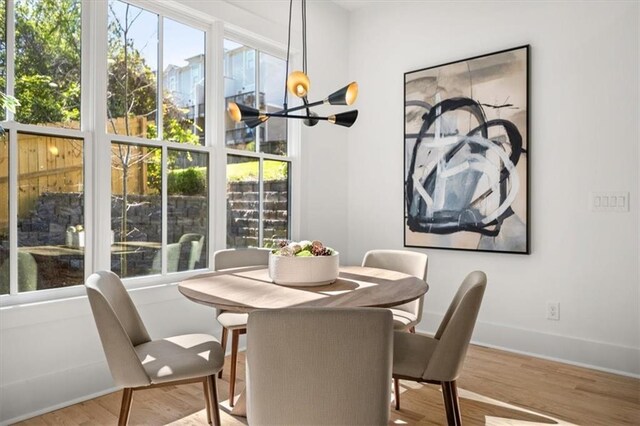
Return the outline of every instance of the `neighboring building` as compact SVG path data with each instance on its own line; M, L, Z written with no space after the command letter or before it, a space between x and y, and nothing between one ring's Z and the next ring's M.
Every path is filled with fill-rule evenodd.
M205 72L204 55L200 54L186 59L187 65L179 66L171 64L167 66L163 73L163 85L165 92L169 94L178 108L186 110L185 118L191 120L194 124L192 131L202 139L204 138L205 114L205 97L204 84Z
M249 47L231 42L227 46L233 46L225 50L224 67L224 94L226 102L235 102L258 108L262 111L273 112L282 109L281 91L268 90L284 84L284 67L285 61L271 57L269 61L258 61L258 67L263 69L256 70L256 51ZM243 149L255 150L251 145L256 143L256 137L261 147L260 152L279 154L286 154L286 120L278 119L273 119L255 129L249 129L242 123L235 123L229 117L225 115L225 142L227 146ZM259 87L256 87L256 79Z

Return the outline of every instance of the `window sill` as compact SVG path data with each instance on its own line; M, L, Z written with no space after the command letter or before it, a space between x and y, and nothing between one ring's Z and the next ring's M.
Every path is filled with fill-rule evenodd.
M0 296L0 330L53 321L57 321L91 315L90 307L87 301L84 285L37 291L13 295L6 295ZM176 273L164 276L159 275L133 278L122 280L129 291L137 306L160 302L181 297L177 291L177 284L184 279L195 275L212 272L211 270L201 269L201 270Z

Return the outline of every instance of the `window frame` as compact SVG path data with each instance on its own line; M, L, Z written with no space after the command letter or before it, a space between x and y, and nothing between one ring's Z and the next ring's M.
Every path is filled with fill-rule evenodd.
M256 132L256 151L251 151L231 148L226 145L226 136L223 122L222 127L222 134L220 139L224 150L224 166L226 172L227 159L229 155L258 159L259 165L259 231L258 235L259 247L264 247L264 191L263 166L265 160L273 160L289 163L288 175L289 183L288 205L289 209L288 222L288 231L289 239L298 239L300 226L298 213L299 187L299 165L300 127L300 120L287 120L287 155L277 155L260 152L261 139L258 132ZM257 96L260 90L260 53L264 53L274 57L286 60L286 51L262 40L234 30L226 29L222 41L226 39L255 50L254 60L255 86L254 90ZM227 227L226 218L226 175L225 173L224 201L224 214L223 247L230 248L226 246ZM289 71L293 70L299 58L298 54L294 52L293 59L289 65ZM221 52L224 62L224 48ZM224 86L222 100L224 106ZM226 72L223 62L222 70Z
M85 227L84 278L87 278L93 266L92 262L94 249L92 232L96 227L92 220L94 193L89 189L93 186L94 176L87 172L87 162L93 157L94 135L88 128L86 112L89 105L89 73L85 71L85 62L89 64L88 51L89 31L84 30L89 26L90 11L85 0L81 0L81 41L80 82L81 88L80 129L71 129L21 123L14 121L14 115L10 110L5 110L5 120L1 122L8 136L9 163L8 167L9 201L8 219L9 235L9 294L0 295L0 306L19 304L75 296L80 285L47 289L22 293L18 292L18 221L18 133L23 133L65 138L81 139L83 144L83 187ZM6 36L6 94L11 96L15 95L15 0L6 0L5 32Z
M108 78L107 57L107 37L108 3L81 0L81 129L67 129L17 123L9 111L1 123L9 137L9 211L10 294L0 295L0 307L60 300L86 296L82 285L55 288L23 293L17 293L17 186L18 180L17 133L22 132L83 139L84 153L84 195L86 239L84 265L85 280L94 271L111 269L110 237L111 223L111 163L103 160L111 157L111 142L121 142L162 147L164 157L169 149L189 150L207 153L209 157L208 184L208 268L194 271L184 271L163 275L151 275L124 279L125 286L129 289L174 285L187 277L213 269L213 253L226 247L226 171L227 153L261 158L260 163L266 160L289 161L289 238L297 238L299 233L300 179L299 161L301 126L297 119L287 122L288 156L283 156L228 149L225 145L224 112L224 38L230 38L265 53L282 58L286 57L286 45L258 36L253 32L176 3L162 3L146 0L126 0L129 4L149 11L168 18L205 32L205 125L206 131L204 145L191 145L110 134L106 130L107 105L106 98ZM15 83L15 35L14 0L6 0L7 7L6 32L6 93L13 96ZM163 205L165 210L167 197L166 163L162 165ZM167 216L163 210L162 245L166 248ZM293 49L290 70L299 62L300 54ZM158 57L161 68L162 46L160 39ZM166 271L166 250L163 250L163 271ZM162 88L162 74L158 72L158 86Z
M164 78L163 73L163 51L164 21L165 17L204 32L205 42L205 65L204 69L205 89L205 132L204 145L191 145L160 139L148 139L140 137L114 134L106 132L106 94L108 89L107 44L108 1L100 2L104 7L96 8L104 14L104 19L98 22L105 22L104 28L99 29L104 32L105 42L102 47L102 52L96 52L104 58L103 87L100 92L105 94L103 99L97 98L99 103L104 101L105 114L98 117L104 119L104 126L96 125L95 132L103 139L100 144L111 159L111 147L113 143L123 142L143 146L149 146L160 148L162 152L161 173L161 206L162 210L161 227L161 247L162 269L160 274L152 274L141 276L121 278L127 287L136 287L162 283L172 283L193 275L195 271L183 271L167 273L167 243L168 202L167 179L168 172L166 159L170 149L206 153L209 159L207 176L211 176L211 168L214 163L215 152L211 135L211 115L215 112L211 106L212 100L210 87L215 76L211 77L209 62L212 26L201 22L195 22L189 18L170 13L160 7L153 7L149 3L126 0L119 0L158 15L157 90L157 107L162 108ZM104 178L98 180L107 184L97 193L109 195L104 217L108 217L106 223L103 218L98 221L104 228L101 235L110 235L111 227L111 161L97 172ZM206 237L208 252L212 251L213 232L215 217L211 212L215 200L210 181L208 187L208 229ZM111 270L110 238L99 238L101 258L107 258L103 269ZM158 114L157 122L158 133L162 135L163 114ZM207 268L195 270L200 273L211 270L212 260L208 255ZM102 199L108 198L102 195Z

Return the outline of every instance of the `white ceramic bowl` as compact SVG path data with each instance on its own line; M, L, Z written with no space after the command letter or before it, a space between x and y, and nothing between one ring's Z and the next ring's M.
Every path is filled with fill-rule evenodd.
M274 255L272 252L269 257L269 275L274 283L287 286L314 286L330 284L336 281L339 271L339 253L335 252L332 256L311 256L307 257L285 256Z

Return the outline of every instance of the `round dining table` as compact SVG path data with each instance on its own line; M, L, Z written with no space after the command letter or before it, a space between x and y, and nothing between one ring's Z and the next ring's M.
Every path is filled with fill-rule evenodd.
M397 306L417 299L428 291L428 283L416 277L395 271L367 267L347 266L340 267L338 279L329 285L299 287L278 285L273 283L265 266L250 266L196 275L181 282L178 286L180 293L194 302L227 311L246 313L260 309L319 307L351 308L356 307L376 307L385 308ZM227 402L219 404L223 409L233 415L246 417L246 407L245 394L243 390L234 406L230 406Z
M356 266L346 266L340 267L338 279L329 285L296 287L274 284L269 277L268 270L265 266L252 266L202 274L183 280L178 286L180 292L189 299L195 302L227 311L246 313L259 309L270 309L300 307L394 307L417 299L428 291L428 286L422 279L396 271Z

